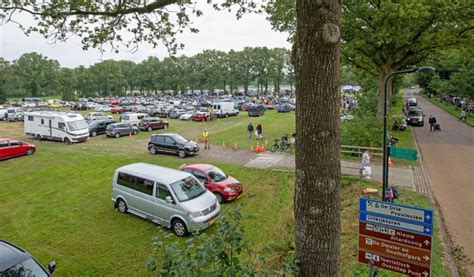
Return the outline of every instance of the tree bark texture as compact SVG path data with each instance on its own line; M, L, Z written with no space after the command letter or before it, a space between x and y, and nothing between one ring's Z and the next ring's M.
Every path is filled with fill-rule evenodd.
M293 52L296 70L296 86L297 104L296 115L297 137L295 198L296 240L297 257L300 262L300 276L337 276L339 272L340 222L340 124L339 116L340 102L340 68L341 4L340 0L297 0L297 33L295 45Z

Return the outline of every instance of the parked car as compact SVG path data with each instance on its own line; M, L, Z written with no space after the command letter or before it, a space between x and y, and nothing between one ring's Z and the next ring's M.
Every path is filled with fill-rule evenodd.
M174 133L163 133L161 134L155 134L151 136L148 145L148 149L151 154L164 153L176 154L180 157L183 158L190 155L196 155L199 150L197 143L186 138L178 134Z
M187 111L187 112L183 114L178 118L181 120L191 120L193 118L194 114L194 112L192 111Z
M185 111L180 109L175 109L171 111L169 115L170 118L177 119L183 114L187 111Z
M149 118L145 118L140 121L138 127L140 130L144 130L151 131L157 129L164 129L169 127L169 123L168 122L156 117L151 117Z
M154 115L161 118L165 118L169 117L170 113L170 111L168 110L160 110Z
M0 276L43 276L47 277L51 276L57 266L55 261L50 262L47 270L30 254L26 251L18 246L10 242L4 240L0 240Z
M353 116L345 113L344 112L340 112L340 119L342 122L347 121L349 121L353 119Z
M112 201L119 212L133 214L169 228L179 237L205 229L214 224L220 212L220 206L214 194L204 188L200 182L192 175L182 171L144 163L135 163L118 168L115 172L112 183Z
M103 105L95 107L95 111L100 112L111 112L112 108L111 106Z
M248 112L248 116L263 116L265 111L265 106L263 105L253 105L249 107Z
M35 145L27 143L22 141L9 138L0 138L0 160L8 159L9 158L27 155L29 156L34 154L36 150L36 149Z
M420 126L424 126L424 117L423 112L421 108L417 107L418 108L409 108L407 115L407 124L412 126L416 125Z
M120 106L115 106L113 107L112 107L110 112L114 114L119 113L121 113L123 110L124 109Z
M20 112L10 113L8 115L8 121L13 122L25 121L24 120L24 115L23 111L18 111Z
M139 131L137 127L133 126L129 123L112 123L107 126L106 131L106 136L109 137L113 137L118 138L122 136L131 135L136 135Z
M291 104L287 103L283 103L281 104L276 107L278 113L282 112L283 113L292 111L294 108Z
M417 99L415 98L409 98L405 100L407 101L406 102L407 106L417 106Z
M107 126L111 124L116 123L116 121L112 119L108 119L104 120L97 120L90 123L89 123L88 127L89 129L89 133L91 137L94 137L101 134L105 134Z
M207 112L196 112L192 118L193 121L211 121L213 119L211 114Z
M144 113L123 113L120 118L120 121L123 123L129 123L134 126L138 126L138 125L142 119L151 117L148 114Z
M231 201L237 199L242 195L243 189L241 184L238 180L233 177L226 174L220 169L218 167L208 164L185 164L178 169L189 173L196 177L200 181L204 184L206 188L214 194L219 202L219 203L223 203L225 201Z
M88 114L83 118L87 121L90 122L97 120L101 120L112 119L114 118L110 115L107 115L103 112L92 112Z

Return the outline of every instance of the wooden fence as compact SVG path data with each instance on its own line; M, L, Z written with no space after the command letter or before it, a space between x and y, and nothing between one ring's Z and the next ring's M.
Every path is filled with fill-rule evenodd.
M343 154L347 154L353 156L361 157L363 153L366 149L370 151L371 152L373 157L382 157L383 155L383 148L365 147L359 146L355 146L341 145L341 153Z

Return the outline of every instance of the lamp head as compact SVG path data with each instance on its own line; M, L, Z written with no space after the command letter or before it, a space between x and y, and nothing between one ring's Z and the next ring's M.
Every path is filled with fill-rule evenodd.
M436 70L434 69L436 68L429 66L425 66L421 67L418 67L415 71L415 72L420 73L430 73Z

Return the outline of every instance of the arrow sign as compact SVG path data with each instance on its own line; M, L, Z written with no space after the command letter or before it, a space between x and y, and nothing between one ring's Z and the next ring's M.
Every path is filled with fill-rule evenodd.
M431 236L432 234L432 228L427 226L419 225L415 223L410 223L391 218L382 216L378 216L370 214L365 214L361 213L359 217L360 221L363 221L368 223L372 223L383 226L395 228L418 233Z
M360 212L378 215L382 215L391 217L395 219L400 219L408 222L411 221L421 224L428 225L432 225L433 211L429 209L425 209L411 206L395 204L376 200L364 198L360 198Z
M410 276L419 276L430 277L431 275L430 268L425 266L420 265L410 262L402 261L381 255L377 253L374 253L361 249L360 248L358 256L359 262L366 264L369 264L369 262L372 262L373 266L393 271Z
M417 248L401 245L403 244L398 244L371 237L366 237L361 235L359 238L359 248L366 250L372 253L379 253L387 257L399 260L401 259L410 262L415 262L423 265L430 266L430 254L428 251Z
M431 242L432 238L426 235L422 235L417 233L399 230L381 225L363 222L359 222L359 234L389 241L396 243L400 243L409 246L420 248L426 250L431 250Z

